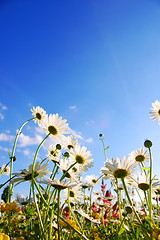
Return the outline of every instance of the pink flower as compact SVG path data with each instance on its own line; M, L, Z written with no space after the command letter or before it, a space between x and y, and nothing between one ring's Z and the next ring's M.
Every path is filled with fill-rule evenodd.
M118 213L114 213L113 212L112 217L117 218L119 218L119 214Z

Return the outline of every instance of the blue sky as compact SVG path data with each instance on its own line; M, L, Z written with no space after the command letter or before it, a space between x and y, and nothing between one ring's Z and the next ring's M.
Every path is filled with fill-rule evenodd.
M0 80L1 84L0 91L0 148L1 164L8 162L7 149L11 149L14 135L21 124L32 116L30 109L34 106L41 106L49 113L59 113L63 118L67 119L70 126L81 138L81 144L87 147L92 152L95 164L87 173L99 175L100 169L104 163L103 149L98 136L102 132L105 136L106 145L110 147L107 153L109 158L126 156L132 151L142 147L145 139L150 139L153 143L154 173L160 177L160 127L157 121L151 122L149 112L153 101L159 100L160 74L160 2L155 0L101 0L52 0L45 1L39 0L26 1L14 0L9 0L0 2ZM24 143L20 142L17 151L17 160L15 164L15 171L25 168L32 163L32 152L36 149L40 134L33 123L24 128ZM24 191L22 186L18 186L17 191ZM33 145L28 145L27 139ZM7 178L1 177L2 182Z

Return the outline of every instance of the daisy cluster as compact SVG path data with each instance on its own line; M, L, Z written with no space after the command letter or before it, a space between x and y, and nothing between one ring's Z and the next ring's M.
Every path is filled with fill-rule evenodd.
M157 176L152 174L153 163L151 151L152 143L150 140L146 140L143 147L133 151L121 159L117 158L105 159L104 165L100 170L100 176L92 175L83 176L93 165L93 160L91 152L84 146L81 146L76 137L70 133L70 129L66 119L64 119L58 114L47 114L45 110L39 106L31 108L32 118L27 123L32 119L46 133L45 137L39 144L35 153L32 164L29 165L28 169L24 169L17 173L13 173L12 169L16 158L16 145L19 136L22 131L22 126L17 133L9 163L3 165L0 169L0 174L6 174L11 177L7 182L1 185L2 187L9 182L3 194L3 198L4 202L1 202L1 219L6 223L2 226L1 237L5 237L13 231L16 239L33 239L74 239L127 239L131 231L136 232L138 239L145 239L160 238L160 228L155 227L155 223L159 222L160 181ZM26 197L18 194L12 205L11 198L15 186L27 181L30 183L30 195ZM160 102L156 101L152 104L151 115L151 119L160 121ZM38 161L41 148L46 140L50 138L50 144L43 159ZM93 191L94 187L101 181L101 186L100 191ZM14 226L15 218L19 219L17 223L21 231ZM12 226L6 225L9 221L14 224ZM108 149L103 142L104 150L104 152ZM103 141L103 135L101 133L99 138ZM146 224L146 216L150 219Z
M57 114L50 114L48 115L44 109L38 106L31 109L32 114L34 118L33 119L36 124L46 132L46 139L49 138L52 143L49 145L45 160L44 158L40 163L34 160L34 163L30 165L28 170L24 169L19 173L13 173L14 177L11 183L18 184L22 182L28 181L32 181L36 179L39 185L47 184L55 189L64 190L64 198L65 198L72 202L76 202L81 199L82 195L81 188L82 190L84 181L88 188L96 184L98 178L94 175L89 176L88 175L86 179L82 180L81 174L86 172L89 168L93 166L93 160L92 155L85 146L80 146L79 142L75 136L70 134L70 129L66 119L62 119L62 117ZM52 163L52 169L53 170L49 171L49 163Z

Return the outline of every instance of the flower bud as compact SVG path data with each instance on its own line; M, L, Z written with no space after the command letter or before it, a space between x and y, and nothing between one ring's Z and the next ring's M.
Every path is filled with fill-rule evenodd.
M131 214L132 212L132 208L130 206L126 206L125 209L128 214Z
M151 148L152 146L152 142L151 141L147 139L146 141L145 139L144 146L147 148Z
M56 149L61 150L61 146L62 145L58 144L56 145Z
M99 136L101 139L104 135L103 134L99 134Z
M67 152L66 151L63 155L64 157L69 158L69 153Z

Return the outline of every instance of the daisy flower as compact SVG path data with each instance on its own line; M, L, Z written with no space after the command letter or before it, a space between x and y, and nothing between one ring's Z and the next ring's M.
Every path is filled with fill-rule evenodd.
M149 155L147 150L143 148L140 148L140 149L133 151L129 154L129 156L130 158L138 163L142 163L142 162L150 160L149 159Z
M149 190L150 182L150 176L149 174L145 174L143 171L142 173L138 175L136 182L137 183L137 187L142 190L145 191ZM156 179L156 177L155 175L152 179L152 190L154 191L156 190L159 185L160 187L160 181Z
M75 213L77 213L87 220L96 224L100 224L101 223L99 219L95 219L92 217L91 217L87 214L81 209L77 209L79 210L75 210Z
M87 183L92 186L92 187L99 183L98 179L99 181L99 177L95 175L87 175L85 179L87 181L85 182L89 182Z
M90 188L92 187L91 183L90 183L85 179L87 178L83 179L82 178L80 179L81 185L81 186L83 189Z
M67 137L66 136L64 143L63 142L64 148L64 149L69 150L74 149L76 145L77 146L78 145L79 147L79 145L78 141L76 137L72 135L71 135Z
M72 180L77 180L78 182L79 176L79 172L73 171L72 166L71 168L72 164L69 160L64 159L60 159L59 163L59 167L64 175L65 177L66 178Z
M90 151L87 151L87 148L83 146L81 147L82 146L77 146L73 149L71 149L70 155L70 159L72 163L73 163L77 162L77 166L78 164L80 168L83 172L83 173L87 171L88 169L89 168L93 166L93 159L91 158L92 154L91 155Z
M47 115L44 121L43 125L43 129L46 130L47 134L50 134L53 138L55 141L59 141L63 139L64 135L64 134L68 134L69 132L68 125L69 124L65 122L68 120L62 120L62 117L58 117L60 116L57 114L50 114L49 116Z
M75 203L79 202L82 198L82 195L81 188L80 184L77 185L69 189L65 189L64 192L65 192L64 197L65 198L69 200L69 202Z
M103 177L104 179L121 178L125 178L125 177L129 178L132 173L134 172L135 168L137 165L137 163L131 159L124 156L121 160L119 158L108 160L105 163L105 168L104 166L101 170L102 175L103 173Z
M42 124L44 119L46 116L47 115L45 110L42 108L38 106L37 107L33 107L31 110L32 114L35 118L34 120L36 123L37 121L40 126Z
M48 164L45 164L41 166L40 162L37 162L35 165L34 169L34 173L32 174L32 171L33 165L32 163L29 167L29 170L23 169L25 170L21 170L21 173L13 173L13 176L14 174L16 178L15 178L11 181L12 183L16 182L20 182L19 183L32 180L32 175L33 175L34 178L39 178L43 177L47 174L48 174L52 173L48 171Z
M59 163L59 161L61 153L57 148L56 146L58 145L50 145L48 149L48 156L47 154L48 159L56 163Z
M27 199L29 198L21 194L17 193L16 196L15 201L19 204L23 206L28 204L29 199Z
M150 118L153 120L158 119L158 123L160 124L160 103L157 99L153 104L152 102L152 107L150 113L151 114Z
M10 173L10 167L5 164L3 165L2 166L0 170L1 174L9 175Z
M55 188L56 189L61 190L72 187L78 184L76 183L78 182L69 182L69 181L67 182L61 181L57 179L53 179L53 180L49 178L46 179L48 180L39 181L42 183L44 183Z

